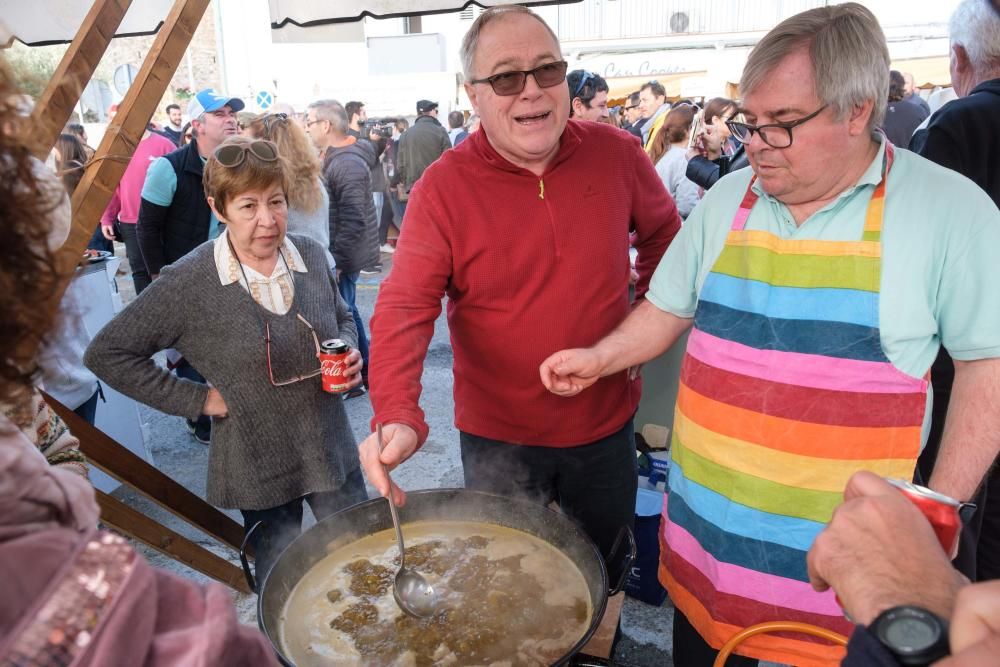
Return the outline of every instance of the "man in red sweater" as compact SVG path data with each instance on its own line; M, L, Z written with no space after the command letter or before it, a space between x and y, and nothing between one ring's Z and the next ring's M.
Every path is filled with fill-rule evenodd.
M428 436L428 427L418 403L423 362L445 294L454 355L455 401L466 487L508 495L524 495L545 503L555 501L578 521L606 557L619 530L633 521L636 486L636 463L632 420L640 395L639 382L624 372L600 381L598 390L568 399L549 394L539 380L538 366L547 355L566 347L592 344L615 328L629 312L629 231L637 233L638 299L646 292L652 272L680 226L677 210L636 138L608 125L569 121L569 96L559 42L547 25L528 9L508 5L484 11L467 34L461 52L469 96L483 128L430 166L412 191L392 272L383 283L372 320L371 391L375 422L384 424L385 448L380 456L374 435L360 445L361 462L370 481L383 496L391 491L382 464L391 469L412 455ZM394 498L403 503L406 494L393 485Z

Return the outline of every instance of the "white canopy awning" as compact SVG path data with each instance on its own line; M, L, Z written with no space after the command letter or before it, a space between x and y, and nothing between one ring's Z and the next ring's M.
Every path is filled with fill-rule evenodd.
M0 0L0 45L6 46L16 39L30 46L38 46L71 42L84 20L93 3L87 0ZM173 4L173 0L133 0L116 35L120 37L155 33L159 29Z
M380 18L454 11L473 5L484 7L512 3L517 0L269 0L272 28L279 29L287 25L306 27L331 23L358 20L366 16ZM14 38L30 46L71 42L92 4L89 0L0 0L0 45L8 45ZM133 0L116 37L156 33L173 4L173 0ZM525 2L521 0L519 4L538 5L576 2L580 0L536 0Z
M338 0L334 3L327 0L269 0L271 14L272 28L277 29L289 24L303 26L315 25L327 23L358 20L363 17L384 18L412 15L451 12L473 5L484 7L515 3L526 5L565 4L582 0L535 0L531 1L519 0Z

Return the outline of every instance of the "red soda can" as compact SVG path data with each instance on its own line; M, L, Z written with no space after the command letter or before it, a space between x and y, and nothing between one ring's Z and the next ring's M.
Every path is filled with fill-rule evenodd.
M348 389L348 377L345 372L348 365L347 358L350 351L349 345L341 339L331 339L322 342L320 346L320 355L322 386L324 391L331 393L342 393Z
M959 513L962 503L945 495L907 481L893 478L885 478L887 482L899 489L924 515L930 524L947 556L953 560L957 554L962 521ZM842 606L839 596L836 596L837 603ZM851 620L849 616L845 612L845 617Z
M962 522L959 514L959 510L962 504L956 500L927 488L903 480L888 478L885 480L899 489L924 515L930 523L942 547L950 559L954 559L957 553Z

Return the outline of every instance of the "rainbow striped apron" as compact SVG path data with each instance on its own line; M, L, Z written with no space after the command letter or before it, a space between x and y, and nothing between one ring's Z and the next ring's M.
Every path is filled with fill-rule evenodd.
M892 163L892 147L887 141L882 177L869 202L861 241L785 240L771 233L744 229L757 196L750 183L723 248L702 288L682 368L675 415L669 488L663 511L659 576L674 602L709 644L717 649L742 628L768 621L801 621L849 635L854 627L846 620L831 591L817 594L808 583L806 552L837 506L849 476L860 469L910 480L920 448L928 382L897 370L883 352L879 331L880 245L886 177ZM797 665L839 665L844 649L805 635L757 635L739 646L738 654Z

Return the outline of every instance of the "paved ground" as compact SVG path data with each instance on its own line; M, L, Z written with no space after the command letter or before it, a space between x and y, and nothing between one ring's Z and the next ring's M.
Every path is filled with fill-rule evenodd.
M452 353L444 316L438 319L424 369L422 402L431 430L427 443L413 458L394 473L394 478L405 490L462 486L462 475L458 449L458 435L453 425ZM147 443L152 451L156 466L197 494L204 496L208 449L190 437L181 418L168 416L143 406L141 412ZM673 664L669 652L672 609L668 604L658 608L627 598L622 619L623 638L615 654L616 665L669 667ZM217 547L208 539L143 498L125 490L118 490L117 495L183 534L235 562L233 554ZM362 278L358 287L358 304L366 324L371 317L380 281L391 268L390 258L384 255L385 267L382 274ZM366 395L347 402L347 410L358 441L368 434L372 410ZM147 549L146 554L157 564L197 579L205 578L180 564ZM241 618L248 623L256 623L255 600L252 596L236 596ZM118 282L125 302L132 298L130 277L120 277ZM229 512L236 520L240 520L238 512Z

